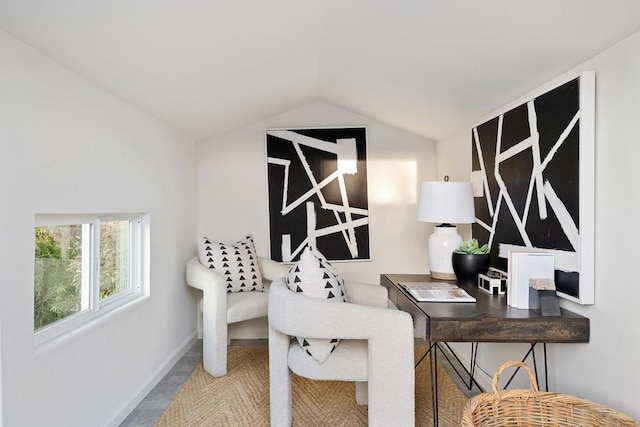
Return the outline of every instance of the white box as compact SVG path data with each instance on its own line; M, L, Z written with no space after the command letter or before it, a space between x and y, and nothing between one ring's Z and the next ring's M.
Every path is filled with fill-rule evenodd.
M482 290L490 294L495 295L501 295L506 293L507 281L507 276L496 270L491 270L486 274L478 274L478 287Z

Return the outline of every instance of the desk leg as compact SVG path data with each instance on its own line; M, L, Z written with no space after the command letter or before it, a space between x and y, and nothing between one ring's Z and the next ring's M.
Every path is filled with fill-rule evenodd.
M437 351L438 347L437 343L432 343L429 340L429 344L431 355L430 371L432 394L433 420L434 427L438 427L439 420L438 419L438 383L437 360Z
M473 385L474 381L475 368L476 368L477 355L479 343L475 342L471 342L471 359L470 364L471 366L469 379L468 390L472 390Z
M540 389L540 384L538 375L537 362L535 350L537 343L530 343L530 348L522 359L523 364L530 355L533 362L535 378L537 384ZM545 386L545 390L548 391L548 367L547 358L546 343L543 343L543 356L544 370ZM520 369L520 367L517 367L503 388L505 389L509 386L511 382Z
M429 371L432 395L432 405L433 411L434 427L438 427L438 383L437 360L437 352L438 344L425 339L427 343L428 347L425 353L414 366L417 368L427 355L430 355L429 367Z
M544 363L544 367L545 387L545 391L549 392L548 383L548 378L547 359L547 350L546 343L543 343L543 349Z
M422 362L426 356L430 354L431 348L430 346L426 351L424 355L422 355L418 362L415 364L414 368L416 368L417 370L418 367Z
M453 350L448 343L444 342L444 345L448 351L453 357L457 363L463 370L467 377L463 377L454 363L448 356L446 352L441 349L441 355L443 355L459 378L467 387L471 391L474 384L482 393L484 390L477 382L474 377L474 374L476 365L478 348L479 343L475 342L471 343L471 355L470 368L468 369Z

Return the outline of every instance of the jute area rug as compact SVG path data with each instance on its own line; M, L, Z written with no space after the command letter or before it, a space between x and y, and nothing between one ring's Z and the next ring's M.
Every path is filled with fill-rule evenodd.
M215 378L206 373L200 364L168 406L154 427L269 426L269 400L268 347L228 347L228 372L225 377ZM312 426L367 426L367 407L355 404L355 385L351 382L325 381L314 381L294 376L292 388L293 398L293 426L307 427ZM439 426L460 426L463 407L467 400L443 369L439 367ZM429 362L427 357L416 370L416 426L433 426L429 373ZM416 347L416 361L424 352L424 347Z

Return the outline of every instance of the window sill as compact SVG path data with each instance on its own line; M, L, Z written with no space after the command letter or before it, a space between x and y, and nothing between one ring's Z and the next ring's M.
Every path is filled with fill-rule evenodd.
M132 293L126 296L123 296L98 309L75 314L40 330L33 334L34 354L37 355L63 344L92 328L96 325L109 319L112 313L124 309L132 308L145 301L150 297L139 293Z

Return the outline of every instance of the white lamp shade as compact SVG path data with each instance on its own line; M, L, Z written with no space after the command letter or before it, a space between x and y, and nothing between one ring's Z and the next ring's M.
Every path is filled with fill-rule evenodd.
M417 219L422 222L441 223L464 224L475 222L475 212L474 208L472 186L470 182L423 182L421 188L417 212Z

